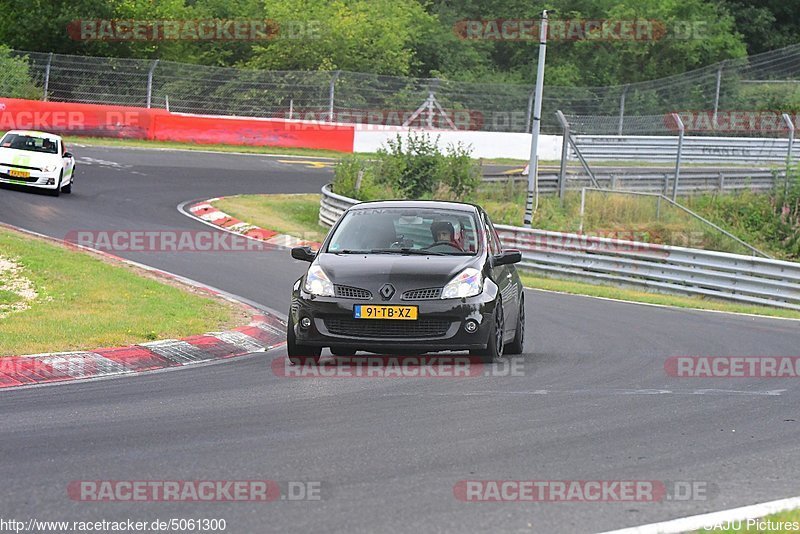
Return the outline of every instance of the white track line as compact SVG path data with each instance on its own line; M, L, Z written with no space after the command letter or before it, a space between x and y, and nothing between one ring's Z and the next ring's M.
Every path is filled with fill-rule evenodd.
M723 524L728 521L734 521L760 518L772 514L793 509L800 508L800 497L792 497L748 506L704 514L686 517L668 521L611 531L604 532L600 534L669 534L695 531L707 527Z

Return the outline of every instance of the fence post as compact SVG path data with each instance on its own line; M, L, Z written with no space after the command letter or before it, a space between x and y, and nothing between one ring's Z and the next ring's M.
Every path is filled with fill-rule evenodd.
M790 117L787 113L781 115L789 130L788 145L786 160L785 192L784 197L788 191L788 185L790 174L793 151L795 128Z
M525 133L530 132L532 126L531 122L533 105L534 101L535 91L532 91L529 96L527 110L526 120Z
M433 113L434 113L433 109L435 94L433 90L430 90L427 101L427 127L432 130L433 126Z
M341 70L337 70L332 77L329 86L329 104L328 121L333 123L334 109L335 83L337 80L341 73Z
M673 113L672 115L678 126L679 130L679 136L676 160L675 175L673 186L672 197L673 202L676 201L678 189L678 185L680 176L680 168L685 127L682 121L677 113Z
M556 114L560 114L559 117L562 127L562 133L563 137L562 144L562 151L560 165L558 188L560 202L563 205L566 187L566 175L569 151L569 146L570 126L563 115L559 110Z
M160 60L156 59L152 63L150 68L148 72L147 84L146 105L147 108L151 108L152 96L153 73L159 61Z
M583 233L584 220L585 204L586 189L585 187L581 189L580 219L578 233L581 234Z
M620 108L618 130L618 135L622 136L624 119L625 105L626 95L629 88L629 85L626 84L623 88L620 99Z
M715 130L718 126L718 115L719 101L721 85L721 81L722 73L724 62L719 66L717 71L716 78L716 83L714 104L713 119L713 127Z
M661 201L662 195L659 195L656 200L656 221L660 221Z
M51 66L53 56L53 52L49 53L45 71L44 87L43 94L43 101L48 101L48 93L50 76Z
M722 172L719 172L718 187L720 193L724 192L724 186L725 178Z

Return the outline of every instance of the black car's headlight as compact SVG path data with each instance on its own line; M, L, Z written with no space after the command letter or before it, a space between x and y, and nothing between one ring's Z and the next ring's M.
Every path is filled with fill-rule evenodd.
M449 282L444 287L441 294L441 299L460 298L471 297L480 294L483 288L483 277L482 272L474 268L466 268Z
M335 295L333 285L329 278L322 268L318 264L313 264L309 267L304 284L304 290L312 295L328 297L332 297Z

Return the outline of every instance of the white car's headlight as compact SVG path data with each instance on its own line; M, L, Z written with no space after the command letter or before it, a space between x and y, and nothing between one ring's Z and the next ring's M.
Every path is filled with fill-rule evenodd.
M45 172L52 172L58 169L58 165L54 164L49 164L51 165L45 165L42 170Z
M483 288L483 278L482 274L479 270L472 268L467 268L456 276L442 289L441 299L462 298L474 296L480 294Z
M335 293L333 285L329 278L322 268L316 264L312 264L307 273L304 285L304 290L311 294L319 296L333 297Z

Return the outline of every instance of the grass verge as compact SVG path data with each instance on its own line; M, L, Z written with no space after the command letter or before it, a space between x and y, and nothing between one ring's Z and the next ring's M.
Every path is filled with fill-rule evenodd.
M275 195L246 195L224 198L212 203L227 214L246 222L284 234L295 236L305 240L321 242L327 234L328 228L318 224L320 194L277 194Z
M116 147L176 149L221 152L230 152L275 155L293 155L313 157L339 158L347 154L346 153L330 150L283 147L267 146L227 145L218 145L161 141L154 141L131 139L104 138L68 136L64 138L66 145L73 144L90 145Z
M0 228L0 254L21 267L17 274L31 283L37 294L27 309L0 318L0 356L75 350L89 350L105 347L119 346L165 338L178 338L241 324L245 313L232 304L175 284L167 283L126 264L116 264L88 253L73 250L13 231Z
M323 241L328 229L318 224L319 194L302 194L300 195L245 195L225 198L212 203L226 213L246 222L265 228L313 241ZM586 295L635 302L664 305L690 309L700 309L736 313L743 313L773 317L800 319L800 312L759 306L745 305L698 297L678 296L572 281L540 277L522 273L522 279L526 287L580 295Z
M604 285L598 285L575 281L539 277L524 273L520 273L523 283L526 287L579 295L592 296L626 301L660 305L691 309L699 309L733 313L740 313L783 318L800 319L800 312L769 307L737 304L719 300L696 297L662 294Z

